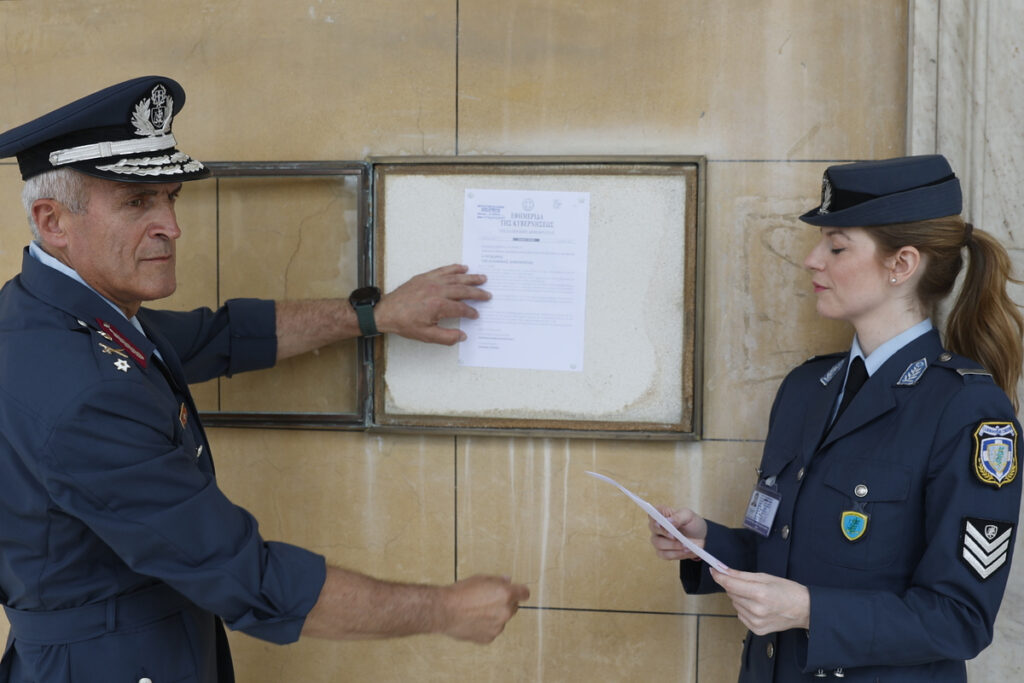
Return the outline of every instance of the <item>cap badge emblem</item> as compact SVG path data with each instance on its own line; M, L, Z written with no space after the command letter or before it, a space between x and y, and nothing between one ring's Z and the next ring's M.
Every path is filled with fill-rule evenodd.
M132 118L132 124L137 135L150 137L169 133L172 120L173 106L173 98L168 95L166 89L162 84L158 84L151 92L150 97L144 98L136 104Z
M819 214L829 214L830 206L832 199L832 188L831 183L827 175L824 174L822 184L822 194L821 205L818 211Z

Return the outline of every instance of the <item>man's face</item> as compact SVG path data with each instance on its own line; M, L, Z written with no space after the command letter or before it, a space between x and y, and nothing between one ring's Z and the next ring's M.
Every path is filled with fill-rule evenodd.
M181 183L122 183L89 177L87 181L88 207L83 214L64 213L61 219L67 241L62 257L91 286L124 310L129 316L134 315L142 302L170 296L176 289L175 266L175 242L181 233L176 220L174 205L182 187Z

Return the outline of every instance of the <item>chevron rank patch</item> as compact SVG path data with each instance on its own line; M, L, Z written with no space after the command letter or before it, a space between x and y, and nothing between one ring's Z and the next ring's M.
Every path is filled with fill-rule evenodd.
M984 581L996 572L1007 561L1015 524L976 518L964 518L961 530L960 559L978 579Z

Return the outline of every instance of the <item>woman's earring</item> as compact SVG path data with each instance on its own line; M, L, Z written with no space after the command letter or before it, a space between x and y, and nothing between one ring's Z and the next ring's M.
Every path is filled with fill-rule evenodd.
M890 280L890 282L895 284L897 282L897 278L894 276L892 276Z

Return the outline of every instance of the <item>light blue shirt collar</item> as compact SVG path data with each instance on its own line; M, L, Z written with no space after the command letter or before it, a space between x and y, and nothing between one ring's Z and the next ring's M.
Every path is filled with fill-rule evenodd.
M49 254L42 249L34 240L29 246L29 252L31 256L41 263L58 271L86 287L102 299L124 319L131 323L139 332L146 336L141 325L135 316L128 318L120 308L89 285L76 271Z
M930 319L926 319L883 343L868 356L865 356L856 335L853 340L844 376L843 384L832 411L832 419L834 419L839 406L845 393L846 382L853 359L858 356L863 359L867 373L869 377L897 352L912 341L934 328Z
M883 343L869 355L865 356L855 335L848 360L852 362L854 357L859 356L863 359L869 377L873 375L888 359L905 346L914 340L933 329L933 325L931 319L926 319Z

